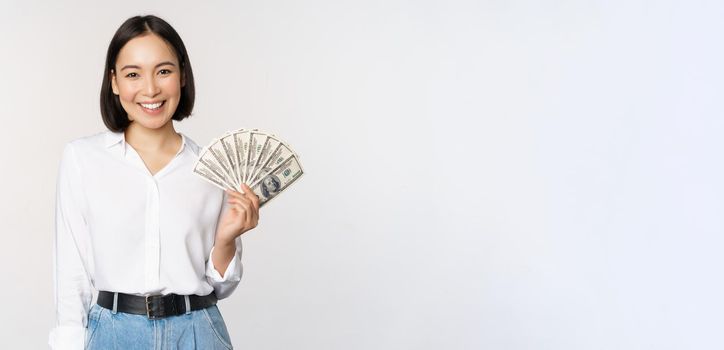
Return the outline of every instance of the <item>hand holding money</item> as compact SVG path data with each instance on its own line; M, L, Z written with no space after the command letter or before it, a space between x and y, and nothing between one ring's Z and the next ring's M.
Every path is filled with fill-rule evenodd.
M242 184L243 193L233 190L226 190L228 197L227 201L229 206L219 221L216 234L216 242L232 242L235 238L257 226L259 218L259 197L252 192L246 184Z
M222 137L214 140L202 150L193 170L195 174L214 185L224 190L231 189L244 193L242 185L247 184L250 189L259 199L259 208L286 189L304 173L297 155L288 144L275 135L255 129L239 129L225 133Z

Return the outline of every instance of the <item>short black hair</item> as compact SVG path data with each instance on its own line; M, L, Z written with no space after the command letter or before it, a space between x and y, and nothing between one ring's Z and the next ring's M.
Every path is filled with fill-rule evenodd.
M125 131L131 122L121 104L119 97L112 92L112 76L119 52L126 43L134 38L149 34L156 34L172 46L179 61L182 83L180 100L172 119L179 121L189 116L193 109L195 97L195 90L192 69L184 43L174 28L161 18L151 15L130 17L118 28L109 45L107 53L100 96L100 107L103 120L107 128L115 132Z

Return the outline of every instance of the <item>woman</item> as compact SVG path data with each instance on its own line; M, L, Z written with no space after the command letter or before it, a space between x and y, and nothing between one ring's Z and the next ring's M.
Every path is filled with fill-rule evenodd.
M101 111L107 131L74 140L65 145L61 160L57 186L55 251L55 293L57 324L50 334L50 347L57 349L232 349L224 321L215 304L232 293L240 281L242 272L240 235L257 226L259 199L245 184L242 193L232 190L222 191L195 176L191 171L199 153L199 146L184 134L175 132L172 120L182 120L190 115L194 104L194 79L185 46L175 30L166 22L155 16L138 16L129 19L120 26L109 45L101 93ZM93 289L98 290L97 303L91 306Z

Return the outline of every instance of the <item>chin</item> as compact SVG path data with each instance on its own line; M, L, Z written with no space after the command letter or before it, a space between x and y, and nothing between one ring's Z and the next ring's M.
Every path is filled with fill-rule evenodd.
M171 118L169 118L169 119L163 122L153 121L137 121L139 120L134 121L134 122L147 129L159 129L172 122Z

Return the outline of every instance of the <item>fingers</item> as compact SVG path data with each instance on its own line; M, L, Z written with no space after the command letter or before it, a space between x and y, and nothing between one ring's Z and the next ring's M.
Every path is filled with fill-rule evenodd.
M258 223L259 213L259 198L252 190L248 185L242 183L242 188L245 192L245 196L246 196L253 206L253 210L252 214L249 219L250 219L250 225L255 228Z
M242 189L243 189L245 193L244 194L254 205L255 208L258 212L259 204L259 199L258 197L247 184L242 184Z
M247 221L248 213L248 212L243 206L243 205L237 203L233 203L235 204L232 204L232 208L236 210L242 217L242 221L245 222Z
M235 190L230 189L226 189L226 191L225 191L229 196L238 197L244 196L245 195Z
M260 204L258 196L254 193L248 185L242 184L243 195L241 192L227 189L226 192L229 195L228 202L234 205L237 210L246 212L242 220L246 227L253 228L258 224L259 214L259 204Z
M230 197L227 201L240 211L244 211L244 217L242 220L245 226L250 229L256 226L258 222L258 208L246 197L243 196L239 198L235 197Z
M253 211L253 205L250 200L245 197L238 198L236 197L230 197L227 201L233 205L239 205L245 210L252 214Z
M257 211L258 211L260 202L258 196L255 194L253 192L249 186L245 184L242 184L242 190L244 191L243 195L241 192L227 190L226 192L230 197L241 198L245 198L251 201Z
M243 193L235 190L227 189L226 192L228 195L233 196L238 198L242 197L246 197L252 201L252 203L257 202L257 205L259 200L258 197L247 184L242 184L242 188Z

